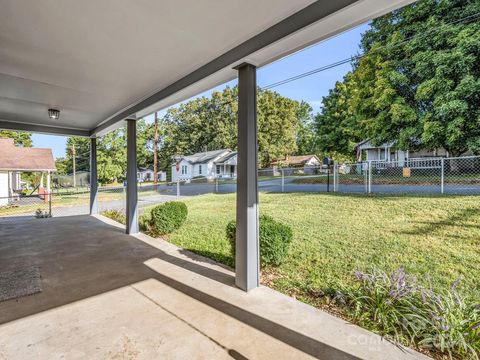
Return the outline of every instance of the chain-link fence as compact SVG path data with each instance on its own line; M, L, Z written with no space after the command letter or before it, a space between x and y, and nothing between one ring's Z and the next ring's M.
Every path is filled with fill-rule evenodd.
M431 194L447 194L470 195L480 194L480 157L471 156L469 157L443 158L423 158L395 161L371 161L359 163L334 165L334 170L336 181L335 192L357 193L362 192L366 193Z
M262 169L258 171L258 187L260 192L281 193L319 192L403 194L435 194L480 195L480 157L476 156L450 158L426 158L397 161L375 161L347 164L336 164L332 166L308 166L292 168L278 168ZM86 187L58 188L52 189L51 195L41 193L29 195L15 194L9 197L0 198L0 223L14 219L55 216L83 215L89 213L90 189ZM219 177L213 179L197 178L175 182L160 182L155 186L151 183L138 183L138 201L139 211L159 203L191 196L213 193L220 194L236 192L236 177ZM125 212L126 204L126 188L125 184L117 186L100 187L98 194L99 211L114 210Z
M17 221L22 219L33 218L44 218L52 216L52 197L46 193L34 195L15 194L12 196L0 198L0 224L13 220Z

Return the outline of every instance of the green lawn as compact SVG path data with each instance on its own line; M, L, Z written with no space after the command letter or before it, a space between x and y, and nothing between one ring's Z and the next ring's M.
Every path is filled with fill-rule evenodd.
M333 293L341 286L353 285L353 274L355 270L367 270L375 266L388 271L403 267L409 273L416 274L422 282L426 283L429 276L436 289L447 288L458 278L462 278L462 288L470 297L480 300L480 199L476 197L381 196L322 194L260 194L260 213L267 214L290 225L295 233L288 260L280 268L269 272L269 286L308 302L318 304L319 299L312 295L320 292ZM224 231L227 222L235 217L235 194L220 195L210 194L185 199L189 212L188 219L183 227L169 236L168 240L182 247L229 265L233 265Z

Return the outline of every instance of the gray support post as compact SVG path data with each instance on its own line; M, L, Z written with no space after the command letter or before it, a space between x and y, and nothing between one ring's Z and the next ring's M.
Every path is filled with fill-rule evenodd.
M285 192L285 183L284 170L282 167L281 172L281 191L282 193Z
M91 138L90 141L90 215L98 214L98 196L97 161L97 138Z
M138 214L137 205L138 207L137 180L136 135L136 120L132 119L126 119L127 127L127 169L126 214L126 234L133 234L138 233Z
M235 268L236 274L235 283L240 289L248 291L259 286L259 231L258 208L258 180L257 127L256 90L256 67L250 64L242 64L237 67L238 73L238 163L236 209L236 249Z

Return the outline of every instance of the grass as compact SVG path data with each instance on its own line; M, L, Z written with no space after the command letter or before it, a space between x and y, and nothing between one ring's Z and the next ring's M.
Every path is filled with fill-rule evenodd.
M318 297L311 294L332 294L339 288L353 286L355 281L353 274L355 270L367 270L375 267L391 273L402 266L408 273L417 275L426 286L430 277L434 289L448 289L456 279L462 279L463 289L469 298L480 301L480 283L480 203L477 197L382 196L310 194L262 194L260 196L260 212L292 226L294 237L288 258L282 266L273 270L274 275L267 284L278 290L318 306ZM235 194L220 195L210 194L185 199L189 213L185 226L168 236L168 240L180 246L228 265L233 265L225 232L226 223L235 218Z

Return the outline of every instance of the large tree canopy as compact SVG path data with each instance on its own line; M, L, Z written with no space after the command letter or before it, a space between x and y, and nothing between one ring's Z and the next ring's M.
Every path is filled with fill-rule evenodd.
M422 0L372 21L370 29L362 36L361 49L364 56L354 63L352 72L325 98L323 111L317 118L320 149L334 147L337 151L347 152L346 143L338 141L344 133L355 132L351 139L370 138L375 144L395 140L399 148L405 149L419 147L430 149L443 147L453 155L458 155L468 150L480 153L480 53L480 25L478 18L480 3L476 0ZM326 134L333 129L334 135Z
M98 178L101 183L107 183L125 178L126 170L126 139L125 128L123 127L108 133L102 137L97 139L97 160ZM70 175L73 171L73 156L72 151L74 145L75 151L76 171L89 171L90 139L78 137L68 137L66 147L66 158L61 160L61 170ZM152 144L153 134L152 125L147 123L143 120L137 120L137 161L138 167L147 167L152 165L153 161Z
M190 154L203 151L225 148L236 149L237 143L237 103L238 91L237 87L227 87L221 92L214 92L210 98L202 97L187 102L177 107L169 109L161 122L161 130L163 134L162 142L159 146L161 168L168 168L174 155L181 154ZM271 161L284 156L296 153L298 148L297 142L301 140L305 143L308 136L309 117L312 110L306 105L282 96L276 92L259 89L257 99L259 162L261 166L268 166Z
M0 131L0 138L10 138L14 139L14 141L15 145L19 146L28 147L32 147L33 143L32 144L31 133L19 131L1 130Z

